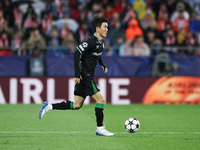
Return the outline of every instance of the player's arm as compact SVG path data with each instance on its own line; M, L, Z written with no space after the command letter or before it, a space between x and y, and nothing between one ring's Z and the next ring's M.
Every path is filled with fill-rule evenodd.
M76 50L74 54L74 65L75 69L74 82L76 83L80 83L80 81L82 78L80 74L79 61L80 63L80 55L82 55L88 51L92 48L94 47L94 42L91 40L87 39L87 40L80 44L76 47Z
M80 74L79 62L80 60L80 53L77 49L74 53L74 65L75 69L74 82L76 83L80 83L80 79L82 79L81 75Z
M107 68L103 62L102 58L103 57L99 56L98 62L101 66L105 74L106 73L108 72L108 69Z

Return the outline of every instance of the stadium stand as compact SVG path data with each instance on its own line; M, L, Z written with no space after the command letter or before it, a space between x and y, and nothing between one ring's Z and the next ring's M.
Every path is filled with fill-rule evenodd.
M134 57L149 57L148 59L152 62L151 57L154 57L160 53L160 51L164 51L168 54L170 59L176 57L181 57L200 56L200 1L196 0L192 1L186 0L155 0L157 1L149 0L91 0L88 1L82 0L7 0L2 0L0 3L0 56L24 56L31 57L34 48L41 50L41 56L62 58L69 55L72 55L76 48L76 45L84 40L93 32L90 23L93 16L98 15L104 15L109 21L109 29L108 36L105 40L105 50L102 56L116 56L121 57L125 56ZM143 40L142 44L138 44L137 36ZM142 52L144 49L148 49L148 53Z

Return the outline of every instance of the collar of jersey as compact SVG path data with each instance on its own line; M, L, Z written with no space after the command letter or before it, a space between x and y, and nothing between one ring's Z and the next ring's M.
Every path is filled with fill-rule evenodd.
M102 44L101 40L100 42L96 34L94 33L95 38L96 37L100 44Z

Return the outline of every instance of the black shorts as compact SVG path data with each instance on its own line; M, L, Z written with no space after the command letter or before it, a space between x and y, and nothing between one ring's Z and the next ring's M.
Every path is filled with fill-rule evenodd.
M100 91L99 87L98 86L94 80L93 77L84 75L82 73L82 80L80 80L80 83L75 84L74 93L74 95L79 96L86 98L86 96L90 95L88 96L90 96Z

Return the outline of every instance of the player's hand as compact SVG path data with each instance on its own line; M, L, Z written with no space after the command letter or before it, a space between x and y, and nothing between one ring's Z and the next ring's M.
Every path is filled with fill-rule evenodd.
M80 78L76 78L74 77L73 79L76 85L78 83L79 85L80 81L81 79L82 81L82 76L80 74Z
M106 73L108 72L108 69L103 67L104 66L101 66L105 74Z

